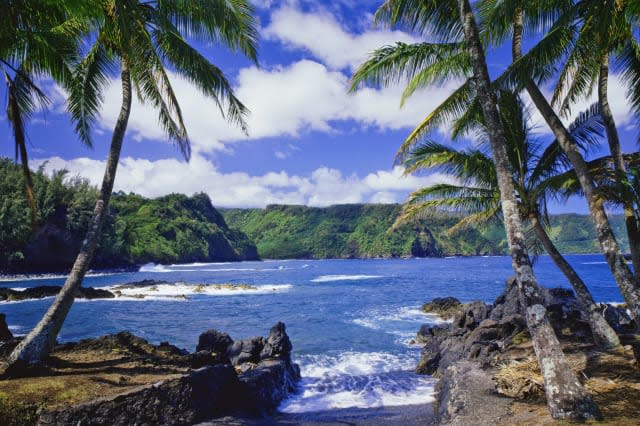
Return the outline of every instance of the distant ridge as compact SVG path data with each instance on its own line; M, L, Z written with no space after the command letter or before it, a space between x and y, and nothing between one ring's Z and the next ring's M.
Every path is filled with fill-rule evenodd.
M459 215L439 214L404 225L394 232L387 235L388 230L399 213L401 206L397 204L346 204L321 208L296 205L270 205L263 209L219 209L230 227L240 229L255 243L262 258L280 259L287 258L366 258L379 257L477 255L497 255L506 253L506 243L505 232L499 223L477 228L469 228L450 235L446 231L459 220ZM576 214L551 215L551 235L560 250L565 253L597 253L599 248L589 216ZM612 225L625 249L627 245L624 235L622 216L612 216Z

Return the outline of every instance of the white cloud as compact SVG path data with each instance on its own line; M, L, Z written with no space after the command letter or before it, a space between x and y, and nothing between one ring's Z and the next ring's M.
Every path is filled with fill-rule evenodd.
M250 139L281 136L300 137L306 132L315 131L332 133L336 131L332 122L355 121L354 125L360 128L370 126L382 130L410 128L418 124L426 114L442 102L460 83L452 82L416 94L400 109L401 87L393 87L381 89L365 88L353 94L348 94L349 78L339 71L332 71L322 64L309 60L302 60L285 67L278 67L270 70L253 67L242 69L238 76L237 95L252 112L248 118ZM170 74L173 86L179 100L195 153L226 149L231 142L247 139L238 129L225 122L213 101L204 97L192 84L174 74ZM148 105L143 105L136 101L133 106L128 131L135 139L166 140L165 136L157 120L157 112ZM111 130L118 116L121 100L119 84L114 80L105 94L105 105L100 121L102 129Z
M323 11L316 11L312 13L305 13L292 6L285 6L272 13L270 24L263 30L262 34L266 39L280 41L292 48L306 50L331 68L336 69L354 69L365 61L369 53L380 47L400 41L408 43L413 43L419 40L406 33L399 31L377 30L369 30L359 34L350 33L339 23L333 15Z
M380 203L402 202L409 192L436 182L451 182L451 178L441 174L420 177L412 176L404 177L402 167L379 171L360 177L354 174L346 176L338 170L325 167L320 167L307 176L291 175L283 171L254 176L242 172L220 173L211 162L199 155L195 155L189 163L171 159L153 161L128 157L120 161L114 191L135 192L148 197L155 197L174 192L189 194L200 191L206 192L217 207L263 207L269 204L302 204L314 206L325 206L334 204L375 202ZM36 168L47 161L45 171L67 169L72 176L78 175L86 178L96 185L101 181L104 168L104 161L81 158L67 160L57 157L40 159L32 162Z
M612 73L609 77L608 97L617 127L620 129L626 128L633 123L633 116L632 107L626 95L626 89L621 76L617 74ZM568 117L563 117L562 121L567 125L574 121L578 115L588 109L592 104L598 100L597 90L595 90L588 98L584 98L572 105L571 112ZM535 131L538 133L551 135L551 131L539 112L535 107L529 97L525 93L525 97L531 105L532 111L532 122L535 127ZM550 100L552 96L552 91L546 88L544 92L547 99Z

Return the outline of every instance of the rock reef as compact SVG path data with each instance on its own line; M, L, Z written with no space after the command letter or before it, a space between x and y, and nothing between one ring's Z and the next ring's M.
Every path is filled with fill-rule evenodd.
M450 316L451 322L445 324L423 325L417 334L416 341L423 344L420 360L416 368L416 373L432 375L440 379L435 389L438 395L434 407L435 414L441 423L462 425L480 421L484 424L499 424L507 418L511 410L512 398L523 399L543 395L542 383L526 377L530 372L518 383L514 385L515 375L508 377L500 373L506 371L504 366L530 364L537 369L530 338L519 300L516 280L512 278L507 281L505 291L492 304L476 301L465 305L453 298L435 299L424 306L431 312L442 312ZM572 291L565 289L544 290L545 302L549 318L559 338L593 365L597 365L601 352L594 351L588 324L582 317ZM605 317L616 331L623 335L633 332L632 323L624 309L610 305L601 305ZM621 353L616 361L626 365L629 361L638 364L633 358L634 352L638 354L637 344L631 344L626 355ZM585 361L575 369L588 368Z
M272 327L268 336L234 341L228 334L209 329L200 336L197 350L191 353L165 342L154 345L127 332L58 346L48 361L48 369L31 372L30 377L0 381L0 397L4 392L15 397L13 402L0 399L0 424L14 424L12 418L25 420L26 424L71 424L82 425L105 424L121 425L138 424L192 424L227 415L260 418L272 414L283 399L295 391L300 375L299 367L291 361L292 346L284 324L279 322ZM70 399L64 403L49 404L50 395L15 396L23 384L32 393L34 384L42 389L65 387ZM91 399L87 395L100 395Z

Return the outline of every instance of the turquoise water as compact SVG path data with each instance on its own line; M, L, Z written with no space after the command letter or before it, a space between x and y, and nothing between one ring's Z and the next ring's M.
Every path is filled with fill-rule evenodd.
M302 412L334 408L390 406L429 402L434 380L411 372L419 357L420 348L409 343L421 324L437 322L437 318L420 313L420 305L434 297L453 296L465 301L480 300L491 302L503 289L505 280L512 272L509 257L472 257L468 258L367 260L304 260L176 265L146 265L136 273L98 274L90 276L84 281L84 286L105 287L145 279L165 280L170 283L153 289L138 289L112 300L76 301L62 330L59 340L67 341L127 330L156 344L164 340L193 351L199 334L210 327L221 330L238 339L267 334L270 327L278 321L284 321L294 346L294 358L301 366L304 379L299 393L283 403L281 411ZM589 285L597 301L618 302L623 301L601 255L577 255L567 257ZM14 333L25 333L35 324L53 300L49 298L41 300L0 303L0 312L5 313ZM535 268L540 283L548 287L569 286L547 257L540 257ZM15 288L64 283L64 276L0 282L0 286ZM230 290L213 286L224 283L252 285L256 289ZM132 296L145 294L144 300Z

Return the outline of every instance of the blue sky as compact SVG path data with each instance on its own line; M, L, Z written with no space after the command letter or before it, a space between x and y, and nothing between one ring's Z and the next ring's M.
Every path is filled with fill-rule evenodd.
M240 56L214 46L198 46L201 52L222 68L233 82L238 96L252 112L248 119L250 135L246 137L236 128L224 122L215 106L187 82L175 77L173 83L183 110L193 149L192 161L187 164L160 131L155 110L135 102L114 189L135 192L151 197L173 192L191 193L206 191L217 207L259 207L275 203L323 206L340 203L363 202L402 202L412 190L448 178L439 174L403 177L403 169L393 165L394 154L407 133L457 86L456 80L415 94L403 108L399 107L401 87L366 88L353 95L346 93L351 72L376 48L397 41L413 42L419 39L410 34L373 27L371 18L380 0L300 1L255 0L261 28L259 68ZM113 83L106 92L104 108L95 132L95 145L91 150L79 144L65 112L63 92L50 83L43 83L54 102L47 112L36 117L28 127L29 145L34 167L46 162L48 170L65 168L96 183L101 180L111 130L120 105L119 86L114 74ZM635 131L620 79L613 75L611 101L628 150L635 148ZM6 142L0 147L0 156L14 156L9 124L2 118L0 134ZM489 61L494 73L510 61L507 48L490 52ZM565 205L554 204L554 212L586 211L583 200L573 200ZM539 118L534 114L541 137L551 137ZM432 135L436 139L447 141L445 132Z

